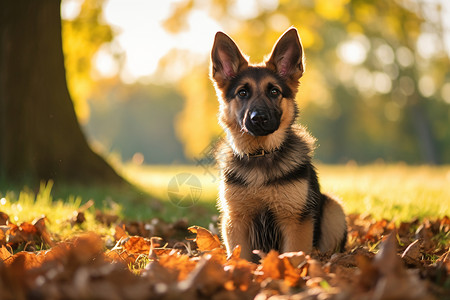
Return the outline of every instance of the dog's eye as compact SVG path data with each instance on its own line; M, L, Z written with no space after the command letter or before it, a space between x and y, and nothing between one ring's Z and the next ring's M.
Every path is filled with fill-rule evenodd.
M272 88L270 91L270 95L274 97L277 97L281 94L280 90L276 88Z
M238 93L239 97L244 98L248 97L249 94L247 90L246 89L242 89L238 91Z

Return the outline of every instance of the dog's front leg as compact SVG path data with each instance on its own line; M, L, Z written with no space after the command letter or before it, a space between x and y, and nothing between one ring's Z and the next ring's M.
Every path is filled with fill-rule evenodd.
M306 219L301 221L300 223L298 219L291 219L283 220L281 223L283 236L282 252L295 252L302 251L306 253L311 253L313 246L313 231L314 227L312 218Z
M247 260L251 260L252 256L252 250L250 246L248 224L245 222L238 219L232 219L228 216L224 215L222 219L222 237L224 241L227 251L228 255L230 255L235 247L240 244L241 248L241 257Z

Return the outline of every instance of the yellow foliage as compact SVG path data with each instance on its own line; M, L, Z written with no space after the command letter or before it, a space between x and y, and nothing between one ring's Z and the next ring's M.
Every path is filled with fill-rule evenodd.
M211 83L207 75L209 73L203 67L199 67L191 72L180 81L180 89L185 98L185 109L177 116L176 125L176 130L177 134L185 146L185 152L188 157L193 158L201 158L203 150L207 149L212 139L220 134L221 130L217 122L218 103L215 97L215 93Z
M166 19L163 23L164 28L168 31L173 33L177 33L183 30L187 25L187 20L188 12L193 8L194 0L185 0L175 4L170 18Z
M89 117L89 107L86 101L90 94L94 85L94 81L91 77L92 65L91 59L103 43L111 41L113 36L111 28L106 24L102 23L101 18L103 0L84 0L78 17L72 20L62 20L62 33L63 49L65 60L66 75L69 92L73 101L77 116L80 122L86 122Z
M360 3L353 5L355 18L355 21L360 22L364 24L369 24L373 22L377 17L377 10L375 6L370 4Z
M317 45L319 42L319 38L316 38L315 34L309 28L305 26L301 27L299 27L299 36L300 34L302 44L304 48L310 48Z
M348 33L363 33L364 30L363 29L360 24L359 24L355 22L351 22L347 25L346 29L347 28Z
M317 67L308 65L307 64L305 73L301 80L301 84L299 90L296 101L298 102L300 108L305 107L311 102L320 104L331 103L331 95L328 89L323 88L326 84L325 79L322 75Z
M345 4L347 4L349 0L316 0L316 12L322 16L326 19L333 20L337 20L342 18L346 13L346 9Z

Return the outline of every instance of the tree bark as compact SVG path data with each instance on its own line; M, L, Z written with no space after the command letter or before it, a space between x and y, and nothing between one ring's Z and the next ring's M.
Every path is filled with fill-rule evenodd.
M36 181L49 179L87 183L119 183L125 181L102 158L91 150L80 128L68 90L66 82L61 33L60 0L43 0L37 1L16 0L12 1L1 1L0 8L0 179L8 182L29 180Z

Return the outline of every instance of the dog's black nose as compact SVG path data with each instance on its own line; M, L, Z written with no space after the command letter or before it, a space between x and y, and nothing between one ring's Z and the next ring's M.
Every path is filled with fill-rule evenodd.
M272 133L277 130L280 124L280 115L276 112L271 112L270 110L258 109L254 109L249 111L245 122L245 127L250 134L254 136L264 136Z
M251 122L255 125L263 126L268 123L269 117L266 113L260 111L254 110L256 111L251 112L250 117Z

